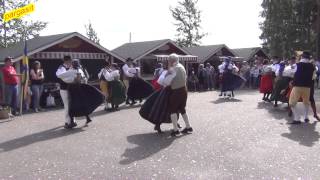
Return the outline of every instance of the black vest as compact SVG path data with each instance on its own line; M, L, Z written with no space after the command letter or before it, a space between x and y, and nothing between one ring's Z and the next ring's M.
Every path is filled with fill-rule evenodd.
M302 87L311 87L313 82L312 77L313 79L313 74L315 69L313 64L309 63L300 62L298 63L297 64L297 70L294 76L293 85L293 86Z

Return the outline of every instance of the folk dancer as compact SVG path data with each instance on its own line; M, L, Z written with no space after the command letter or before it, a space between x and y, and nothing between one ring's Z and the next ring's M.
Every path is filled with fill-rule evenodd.
M87 84L89 77L86 72L86 71L81 65L79 59L74 59L72 62L72 68L67 72L63 75L62 79L66 82L72 82L68 84L69 106L69 115L73 121L75 117L79 117L86 116L86 125L93 121L89 116L96 108L102 104L104 99L104 95L96 88Z
M109 84L108 88L109 94L108 98L108 102L111 103L111 111L118 111L119 109L119 105L126 101L126 88L124 84L120 79L120 73L118 65L116 63L112 63L111 68L111 72L106 74L106 78L109 80L108 83Z
M241 86L245 80L239 76L234 74L234 72L238 72L239 70L231 60L229 57L225 59L224 63L222 63L219 67L220 74L222 75L222 80L221 78L222 83L221 92L219 96L223 96L221 95L223 94L225 98L227 94L228 97L234 97L234 95L233 91Z
M133 67L133 59L129 58L126 61L126 65L125 63L122 67L123 81L124 85L125 83L126 90L128 93L129 85L129 84L131 80L134 76L134 74L129 73L128 69ZM127 95L126 104L130 104L129 99L129 98ZM136 102L131 102L131 104L133 104Z
M98 77L100 80L100 88L102 92L105 96L106 98L105 102L105 106L104 110L106 111L110 110L109 107L108 99L109 95L108 88L109 90L108 83L108 82L112 81L112 78L110 76L110 72L112 71L110 66L110 62L106 60L105 65L105 67L101 69L98 75Z
M262 100L265 101L270 101L269 98L270 94L271 95L273 88L273 80L272 67L268 64L268 60L264 60L263 65L261 81L260 86L260 93L263 93L263 97Z
M74 119L71 118L69 114L69 99L68 88L68 84L73 82L75 80L70 78L69 79L67 72L68 72L72 65L72 60L70 56L64 56L63 60L63 64L59 66L58 70L56 72L56 76L58 77L58 81L60 85L60 95L62 99L64 107L65 124L64 128L69 129L77 126L77 125L74 120Z
M142 100L152 94L154 90L152 85L144 80L140 77L140 68L135 65L137 64L133 63L133 66L129 68L128 69L128 74L131 74L132 77L130 81L129 86L127 93L128 98L131 100L131 105L133 105L137 102L134 100L138 99L142 104Z
M170 84L174 76L171 72L171 74L168 73L168 66L167 62L164 62L163 70L161 74L158 79L158 83L161 87L162 88L156 91L151 95L150 95L142 106L139 112L140 116L155 125L154 128L158 133L162 133L162 131L160 127L162 123L172 123L171 118L170 120L169 105L169 100L171 92ZM180 128L180 126L178 123L178 127Z
M304 118L307 123L309 121L308 117L308 113L310 101L310 88L312 85L313 78L313 74L315 70L314 66L310 61L310 53L308 52L303 52L301 59L299 63L297 63L297 66L293 81L293 87L289 100L289 104L292 110L293 114L293 118L294 118L291 124L300 124L301 122L299 118L298 110L296 106L297 103L301 97L304 105Z
M170 117L172 121L173 125L173 130L171 134L171 136L175 136L180 134L180 131L178 129L178 116L179 112L181 114L186 126L182 131L182 133L191 133L193 130L189 122L188 116L186 112L187 94L187 89L186 85L187 77L186 71L182 64L179 63L179 59L178 55L174 54L169 55L168 65L170 70L168 71L168 75L172 74L173 75L173 79L170 83L170 87L172 91L170 95L169 102L169 109Z

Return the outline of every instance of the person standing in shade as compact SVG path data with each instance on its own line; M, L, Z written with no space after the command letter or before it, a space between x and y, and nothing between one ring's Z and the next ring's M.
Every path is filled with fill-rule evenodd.
M313 64L311 63L310 62L310 53L308 52L303 52L300 62L295 66L297 66L293 81L293 88L291 92L289 100L289 104L293 113L293 118L294 118L291 124L301 124L301 122L299 119L299 115L298 110L296 106L297 103L301 97L304 105L304 118L307 123L309 121L308 117L308 113L310 102L310 88L313 84L313 74L315 69Z
M65 117L65 127L66 129L70 129L77 126L73 118L70 117L69 112L69 100L68 87L68 82L65 80L69 78L64 76L68 75L68 72L69 70L72 66L72 60L70 56L64 56L63 60L63 64L59 66L58 70L56 72L56 76L58 77L58 81L60 85L60 94L64 105ZM70 83L75 79L71 79L69 83Z
M180 113L181 114L186 126L182 131L182 133L189 133L193 132L193 130L189 122L188 116L186 112L187 94L187 89L186 84L187 78L186 71L183 65L179 63L179 59L178 55L174 54L170 54L168 62L169 68L167 75L172 75L173 77L172 81L170 82L169 83L172 91L169 98L169 107L170 119L172 120L173 126L173 130L171 134L171 136L176 136L180 134L180 132L178 129L178 113Z
M33 105L34 111L37 112L40 110L41 110L40 105L40 98L42 94L43 90L43 86L44 76L43 69L41 69L41 65L39 61L35 61L30 72L31 86L32 95Z
M128 88L129 88L130 81L134 76L134 74L131 74L129 71L129 69L133 67L133 59L129 58L126 60L126 64L122 66L123 76L123 81L125 85L126 89L127 93L128 92ZM126 102L126 104L130 104L129 99L129 97L127 97Z
M3 77L5 85L5 103L11 107L11 111L12 115L18 115L18 104L18 89L19 77L23 76L22 75L17 73L14 67L13 66L12 58L10 57L6 57L5 60L5 65L2 69Z

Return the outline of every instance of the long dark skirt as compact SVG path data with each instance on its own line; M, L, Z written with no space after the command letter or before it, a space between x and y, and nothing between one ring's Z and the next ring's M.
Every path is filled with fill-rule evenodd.
M281 92L282 90L286 90L288 88L289 84L289 82L293 79L289 77L279 77L276 81L274 87L270 100L273 101L284 101L285 99L285 95L282 95Z
M243 78L230 72L225 72L227 73L223 73L222 78L222 92L228 91L232 91L236 89L240 88L245 81Z
M138 77L136 77L131 79L129 84L128 93L127 91L128 98L133 99L142 99L147 97L151 95L154 91L154 90L153 86L149 83Z
M171 92L170 88L166 88L155 92L150 96L147 99L140 109L139 113L141 117L155 125L159 125L163 123L171 123L170 115L169 111L169 107L168 105Z
M85 84L72 84L68 86L69 100L69 115L72 117L76 117L87 116L91 114L94 110L104 102L105 96L96 88L92 86Z
M109 102L114 105L119 105L123 103L126 99L126 88L123 82L118 80L114 80L116 81L112 81L108 82L108 88L109 93L108 102Z

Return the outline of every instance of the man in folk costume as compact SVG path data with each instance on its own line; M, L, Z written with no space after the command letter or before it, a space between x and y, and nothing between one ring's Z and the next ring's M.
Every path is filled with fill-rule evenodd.
M68 81L66 82L67 77L66 76L68 72L72 65L72 60L70 56L64 56L63 60L63 64L59 66L58 70L56 72L56 76L58 77L58 81L60 85L60 95L62 99L64 105L65 117L65 128L69 129L74 127L77 126L73 118L70 117L69 112L69 100L68 87L68 83L71 83L71 81Z
M305 121L307 122L309 121L308 117L308 113L310 102L310 88L313 84L313 74L315 69L313 64L310 61L310 53L308 52L303 52L300 62L295 66L297 66L292 85L293 85L293 88L291 92L289 100L289 104L292 110L294 119L292 123L290 124L300 124L301 122L299 118L298 110L296 106L297 103L301 97L304 105Z
M126 89L127 92L128 90L130 81L134 76L135 75L131 73L130 74L129 69L132 68L133 64L133 59L129 58L126 60L126 64L122 66L123 76L123 81L125 85ZM127 97L126 102L126 104L130 104L129 99L129 97Z
M183 65L179 63L179 59L178 55L172 53L169 57L169 68L168 75L172 74L173 75L173 79L170 83L170 87L172 91L170 96L169 99L169 109L170 117L172 121L173 125L173 130L171 134L173 136L179 135L181 133L178 129L178 113L180 113L181 114L186 126L184 130L182 130L182 133L191 133L193 130L191 126L190 125L187 113L186 114L187 92L186 84L187 78L186 71Z

